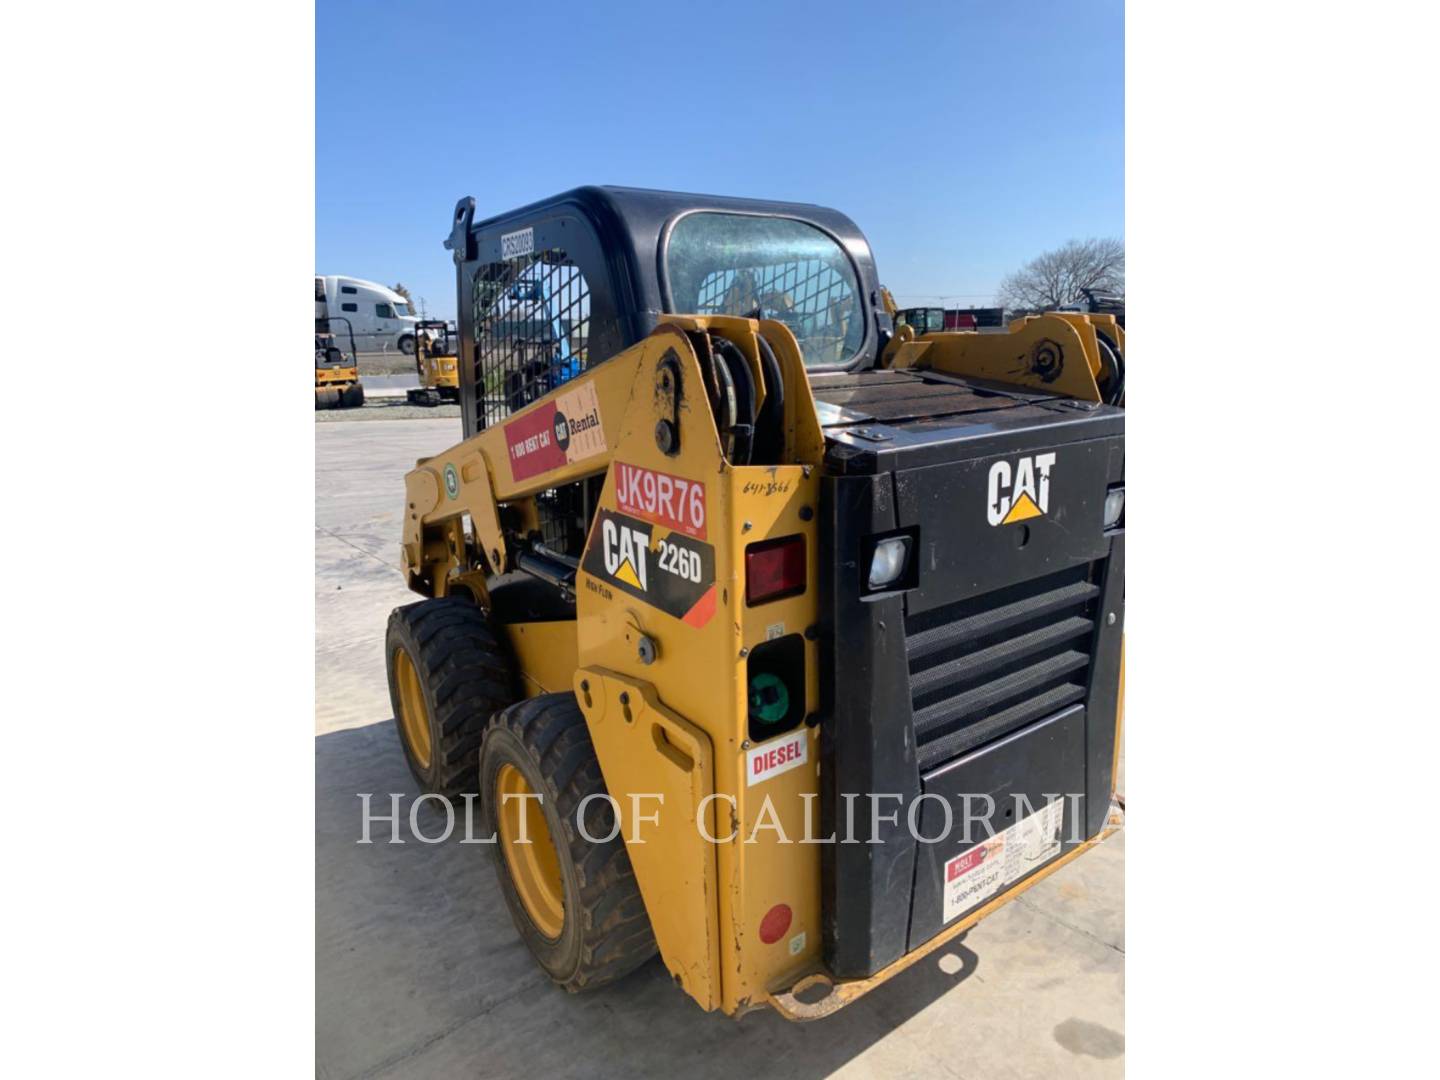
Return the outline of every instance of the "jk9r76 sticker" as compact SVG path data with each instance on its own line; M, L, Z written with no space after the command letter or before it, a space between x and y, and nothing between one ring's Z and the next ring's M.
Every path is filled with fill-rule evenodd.
M617 503L621 511L683 533L698 540L706 540L707 515L705 486L702 481L690 480L668 473L616 461L614 465Z

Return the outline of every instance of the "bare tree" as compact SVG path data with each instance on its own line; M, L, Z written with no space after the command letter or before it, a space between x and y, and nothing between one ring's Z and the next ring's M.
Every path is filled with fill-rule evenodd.
M401 295L409 305L413 314L415 306L412 300L409 290L401 283L396 283L392 288L393 291Z
M997 295L997 302L1009 309L1037 311L1084 303L1086 290L1123 297L1125 286L1125 250L1123 241L1113 238L1092 239L1082 241L1072 240L1061 247L1042 254L1002 280Z

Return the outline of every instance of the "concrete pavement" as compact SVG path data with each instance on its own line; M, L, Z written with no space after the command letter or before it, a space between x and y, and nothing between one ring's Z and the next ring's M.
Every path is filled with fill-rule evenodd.
M364 387L367 398L392 397L404 397L407 390L419 386L419 376L413 372L405 374L361 375L360 380Z
M1060 870L954 942L828 1020L796 1026L767 1011L734 1020L701 1011L671 983L658 959L613 987L573 996L550 985L522 946L499 894L487 846L407 842L360 845L361 793L374 793L373 812L388 812L387 793L403 793L406 813L416 792L395 736L384 672L383 633L389 610L417 598L405 589L397 566L403 476L417 458L443 449L461 437L458 417L370 423L329 422L316 425L316 892L317 1074L323 1078L684 1076L691 1078L930 1076L978 1078L1121 1077L1124 1047L1124 831ZM426 807L418 818L422 829L440 830L444 823ZM379 825L373 837L388 840L388 826Z

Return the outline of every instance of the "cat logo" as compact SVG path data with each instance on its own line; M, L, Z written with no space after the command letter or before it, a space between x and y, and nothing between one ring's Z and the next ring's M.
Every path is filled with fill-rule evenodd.
M987 515L990 526L1010 524L1042 516L1048 511L1050 471L1056 459L1056 453L1047 453L1019 458L1013 468L1010 462L1004 460L996 461L989 470Z
M614 597L605 586L613 587L695 628L705 626L718 610L714 547L674 529L669 531L621 513L600 507L581 562L584 587L608 602Z
M643 591L647 590L647 568L646 559L650 538L648 533L617 522L608 516L602 522L603 561L606 572L612 577Z

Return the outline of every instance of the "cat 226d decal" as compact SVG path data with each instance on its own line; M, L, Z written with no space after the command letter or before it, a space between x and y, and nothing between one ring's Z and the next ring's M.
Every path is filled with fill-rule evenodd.
M653 524L601 508L581 565L587 574L697 628L708 622L716 610L715 559L712 545L671 530L661 537Z

